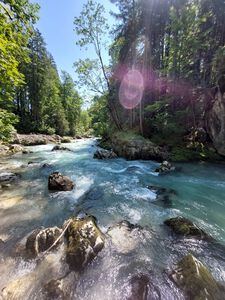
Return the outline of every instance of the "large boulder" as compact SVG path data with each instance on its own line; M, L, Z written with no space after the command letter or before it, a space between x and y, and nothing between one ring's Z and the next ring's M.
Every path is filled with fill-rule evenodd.
M171 275L172 280L183 290L189 300L219 300L224 299L224 295L222 292L221 288L213 277L209 270L199 261L193 255L189 254L180 261L178 263Z
M155 172L159 173L160 174L164 174L168 173L172 171L175 171L175 167L174 166L173 167L171 163L167 161L163 161L160 165L160 166L156 168Z
M107 233L110 237L113 245L117 251L117 252L125 254L131 252L136 249L140 242L140 237L142 229L140 226L131 224L130 222L124 220L116 224L108 229Z
M115 152L119 157L123 157L129 160L136 160L140 159L147 160L153 160L162 161L168 158L168 154L166 150L162 147L158 146L149 140L137 135L124 132L123 133L119 132L121 133L114 134L111 139L112 141L112 146Z
M111 150L98 149L94 154L93 158L98 159L110 159L117 158L117 155Z
M96 223L96 219L92 216L88 216L80 219L74 218L70 223L68 228L65 234L67 244L66 251L66 260L69 265L70 269L76 271L80 271L90 262L97 256L98 252L102 250L104 246L105 237L98 227Z
M225 92L218 89L211 107L208 112L206 116L206 125L207 131L212 141L214 146L220 155L225 155L225 102Z
M50 174L48 180L48 189L54 191L69 191L73 190L74 186L74 184L72 180L69 177L65 176L58 172L53 172L55 173Z
M31 257L35 257L42 252L43 252L50 248L59 237L62 232L62 230L57 227L51 227L53 228L48 228L38 229L34 230L28 237L26 243L26 250L27 254ZM60 244L61 240L58 240L56 247Z
M179 234L184 236L193 237L199 239L212 239L211 237L191 221L183 217L176 217L164 221L164 225L165 224L171 228L176 234Z

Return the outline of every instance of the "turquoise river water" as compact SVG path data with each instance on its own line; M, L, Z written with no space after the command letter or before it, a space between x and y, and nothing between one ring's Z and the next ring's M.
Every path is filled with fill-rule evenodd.
M34 153L25 155L17 154L9 158L0 159L0 172L15 171L22 175L16 184L1 191L0 204L0 237L4 242L4 246L0 250L0 291L11 282L25 276L33 278L32 286L23 294L21 281L13 286L14 294L10 299L42 299L40 288L44 281L48 281L51 271L55 277L62 271L59 266L59 253L53 253L49 260L50 267L46 262L45 267L32 260L27 261L14 253L19 241L35 228L53 226L61 226L66 219L73 215L87 213L95 216L102 231L106 232L108 227L122 220L143 226L146 232L141 238L135 250L127 254L119 253L109 245L102 250L97 257L85 270L77 280L76 288L71 294L71 299L89 299L98 300L127 299L129 292L129 281L132 276L139 273L147 274L160 292L162 299L184 299L182 292L170 281L168 273L173 267L175 263L188 253L192 253L207 266L218 281L225 283L225 165L220 165L204 163L195 163L177 164L179 171L162 176L158 176L154 171L159 163L151 161L127 161L123 159L103 160L93 160L93 154L96 149L95 140L89 139L76 141L66 145L73 152L65 151L51 152L53 145L29 147ZM163 224L164 220L175 216L184 216L193 221L216 239L217 243L212 244L202 241L177 237ZM70 192L50 193L47 188L47 180L50 173L56 170L72 178L76 185L75 189ZM157 186L175 190L166 201L158 200L154 190L148 189L147 186ZM51 164L46 169L39 166L44 163ZM29 160L36 163L28 165Z

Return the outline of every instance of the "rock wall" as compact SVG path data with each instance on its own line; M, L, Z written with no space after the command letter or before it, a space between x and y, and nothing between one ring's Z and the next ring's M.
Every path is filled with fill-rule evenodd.
M214 101L206 116L206 125L207 131L212 141L214 146L219 154L225 156L225 93L222 93L220 89L218 89L217 93L216 93Z

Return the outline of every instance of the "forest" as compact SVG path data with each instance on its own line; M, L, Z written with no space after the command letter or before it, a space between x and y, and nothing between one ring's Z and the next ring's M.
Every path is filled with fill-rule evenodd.
M126 132L146 138L157 144L168 148L174 159L207 157L219 159L216 152L224 155L224 141L219 142L215 135L224 136L224 124L220 131L216 133L216 122L224 123L220 116L216 115L215 99L220 91L223 95L225 70L225 4L223 0L163 1L136 0L130 1L110 0L117 8L117 12L111 12L116 21L113 27L109 29L103 5L90 0L84 6L80 16L74 18L74 25L79 47L93 46L97 59L81 59L73 64L79 80L75 83L70 75L65 70L59 76L54 59L47 49L42 35L35 27L38 17L39 6L28 1L1 1L1 53L0 70L1 74L0 91L0 129L1 139L7 141L15 130L21 133L42 133L74 136L88 132L108 140L117 132ZM80 88L84 88L92 97L91 103L85 111L81 105L86 102L79 94ZM106 46L110 56L110 64L106 65L101 54ZM105 37L110 34L111 39L105 43Z

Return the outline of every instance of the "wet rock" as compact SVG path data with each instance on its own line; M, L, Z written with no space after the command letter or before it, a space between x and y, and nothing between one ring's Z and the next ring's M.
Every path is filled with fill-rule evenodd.
M1 183L1 188L10 188L11 186L11 184L9 183L3 183L2 185Z
M45 251L50 248L60 235L63 231L57 227L51 227L53 228L38 229L34 230L31 234L27 239L26 244L26 250L29 256L31 257L35 257L40 253ZM59 245L61 241L59 241L56 246L58 246Z
M131 289L131 295L126 299L129 300L148 300L146 299L156 300L161 299L159 290L155 287L153 285L150 280L150 278L146 275L142 274L138 274L138 275L133 276L130 281Z
M224 293L223 295L220 287L210 272L200 261L196 259L193 255L189 254L182 259L177 265L175 269L171 275L172 280L177 284L177 286L181 288L190 300L201 300L205 299L218 300L224 299Z
M42 165L42 168L50 168L51 166L51 164L45 163Z
M3 156L8 154L9 147L6 145L4 145L0 144L0 156Z
M5 184L11 182L12 182L18 179L18 175L14 173L6 172L2 173L0 173L0 183L3 184L1 183Z
M34 152L27 149L25 149L21 152L24 154L30 154Z
M73 190L73 189L75 185L71 179L69 177L65 176L58 172L55 172L50 175L49 174L48 183L48 188L49 190L58 191L69 191Z
M99 251L101 251L104 246L104 242L105 238L103 234L98 227L96 223L96 219L92 216L90 216L80 219L74 218L68 228L65 235L67 243L66 252L66 260L71 270L80 271L91 261L96 257Z
M117 155L111 150L98 149L94 154L93 158L98 159L112 159L117 158Z
M11 145L9 145L9 151L12 153L16 153L25 151L24 150L24 149L21 145L13 144Z
M46 297L46 299L54 299L61 300L66 299L66 298L63 291L62 286L62 282L60 280L56 280L54 279L48 282L48 283L44 285L44 293Z
M53 151L72 151L68 148L60 145L55 145L52 150Z
M39 162L31 161L30 161L26 164L30 167L39 167L40 165L40 163Z
M191 221L183 217L176 217L164 221L164 225L165 224L171 228L176 234L179 234L185 236L194 237L198 239L211 239L211 237L207 234Z
M175 171L175 167L173 166L172 165L172 164L167 161L163 161L159 167L157 168L156 168L155 172L159 173L160 174L164 174L168 173L172 171Z
M130 252L134 250L138 245L140 241L139 238L141 233L142 227L135 225L132 224L127 221L122 221L108 229L107 234L111 237L112 243L118 252L125 254Z

